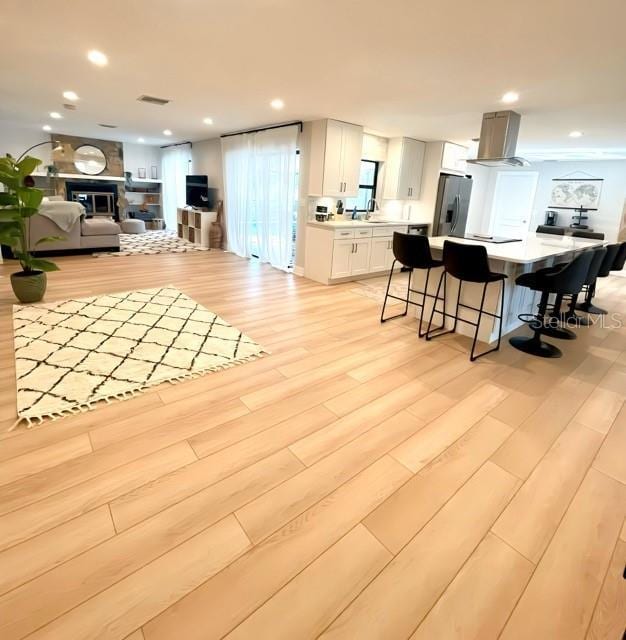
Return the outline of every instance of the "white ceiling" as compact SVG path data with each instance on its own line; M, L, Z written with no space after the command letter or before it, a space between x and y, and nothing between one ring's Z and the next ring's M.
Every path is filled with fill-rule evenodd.
M503 108L498 99L506 90L517 90L521 97L515 108L523 115L518 152L549 150L626 152L626 2L622 0L508 0L447 1L421 0L110 0L100 3L77 0L3 0L0 18L0 122L37 129L49 121L57 132L133 141L140 136L152 144L211 138L225 132L281 121L332 117L365 125L367 129L386 135L407 135L426 140L445 139L461 142L479 135L482 112ZM97 69L86 60L86 52L94 47L108 54L110 64ZM63 111L61 91L74 90L81 98L76 112ZM141 93L173 100L163 108L136 102ZM271 109L268 102L278 96L287 104L281 113ZM64 114L64 120L50 122L48 112L55 110ZM585 132L585 137L574 140L566 135L575 128ZM118 124L114 131L98 127L96 123ZM214 118L214 127L201 123L205 115ZM161 135L165 127L175 132L171 139Z

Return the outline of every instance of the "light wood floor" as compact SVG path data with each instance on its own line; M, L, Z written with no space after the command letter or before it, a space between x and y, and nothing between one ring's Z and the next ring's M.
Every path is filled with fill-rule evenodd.
M173 284L253 337L273 353L263 359L182 384L162 386L135 398L31 429L5 432L14 418L14 372L8 277L0 278L0 633L2 640L22 638L167 640L248 639L420 639L619 640L626 621L626 581L621 577L626 560L626 329L581 329L578 341L558 344L566 351L562 360L539 360L506 347L476 364L469 363L464 339L418 340L411 318L379 325L377 302L349 291L355 284L327 287L219 252L197 254L106 258L74 257L61 259L62 272L51 274L47 300ZM626 278L603 280L598 302L617 312L626 313Z

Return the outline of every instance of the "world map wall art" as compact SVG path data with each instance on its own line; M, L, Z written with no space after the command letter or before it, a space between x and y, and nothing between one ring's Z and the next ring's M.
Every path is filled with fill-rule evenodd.
M598 209L602 187L603 179L599 178L588 178L580 179L563 178L559 179L553 179L553 183L549 208L579 209L594 210Z

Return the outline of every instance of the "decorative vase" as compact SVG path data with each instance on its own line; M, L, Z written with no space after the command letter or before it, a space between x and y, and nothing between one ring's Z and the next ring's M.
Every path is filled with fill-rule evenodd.
M222 201L218 201L216 220L210 224L209 233L209 248L215 248L222 249L223 247L224 232L222 224L222 219L223 205Z
M28 303L39 302L43 297L45 293L47 285L46 273L42 271L34 271L30 272L19 272L11 274L10 278L13 291L18 300L23 303Z

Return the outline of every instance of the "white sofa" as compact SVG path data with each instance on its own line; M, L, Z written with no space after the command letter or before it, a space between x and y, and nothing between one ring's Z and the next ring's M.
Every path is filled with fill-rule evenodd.
M82 216L78 217L67 231L56 224L54 220L54 205L67 205L74 204L81 207L75 203L50 202L43 205L48 207L45 215L36 214L30 218L29 233L30 245L32 250L43 252L56 252L93 249L104 250L119 250L119 235L121 231L120 226L111 219L97 217L86 219ZM65 238L58 241L45 243L35 247L36 241L47 236L57 236ZM65 226L61 221L61 226Z

